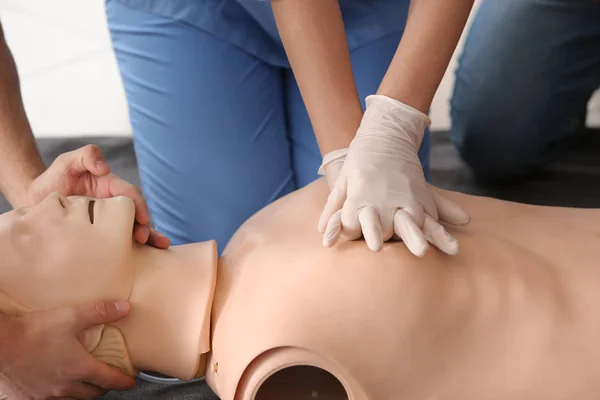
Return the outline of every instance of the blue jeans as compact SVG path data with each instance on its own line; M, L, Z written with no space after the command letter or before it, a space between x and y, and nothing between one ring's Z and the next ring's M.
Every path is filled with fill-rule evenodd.
M452 140L463 159L477 175L486 178L509 178L534 171L563 150L569 139L584 126L586 105L594 90L600 86L600 3L589 0L483 0L466 40L457 71L454 93L451 100Z
M296 81L290 69L274 66L192 25L167 17L153 14L110 0L106 4L109 28L127 99L142 187L156 228L165 234L176 244L216 239L221 251L237 228L256 211L277 199L315 180L322 160L313 130ZM351 51L352 64L360 99L375 93L392 59L401 37L400 31L371 42ZM429 151L429 135L428 131L420 151L421 162L427 172Z

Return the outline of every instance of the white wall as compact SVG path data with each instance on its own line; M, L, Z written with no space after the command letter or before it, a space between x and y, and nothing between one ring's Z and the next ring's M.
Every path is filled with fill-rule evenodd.
M130 133L125 97L111 47L105 20L103 0L0 0L0 15L8 42L16 61L20 76L25 106L34 131L38 137L80 135L121 135Z
M112 50L104 16L104 0L0 0L0 15L8 41L16 60L20 74L25 105L36 136L129 135L130 131L125 98ZM448 101L453 85L453 73L456 66L456 56L452 61L436 95L432 107L432 128L437 129L448 129L450 125L448 110ZM600 93L590 103L590 112L588 123L600 127Z

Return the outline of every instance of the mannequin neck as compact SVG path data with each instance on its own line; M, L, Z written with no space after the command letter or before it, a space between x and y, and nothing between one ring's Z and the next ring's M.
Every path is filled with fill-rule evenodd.
M184 245L171 246L168 250L158 249L145 244L144 246L134 241L132 255L132 262L135 273L135 277L145 279L144 274L149 271L157 271L164 268L175 269L180 268L190 263L196 263L200 260L194 257L182 257L182 255L193 255L194 252L201 252L206 251L205 247L205 243L196 243Z
M131 310L127 318L117 323L127 341L127 346L131 360L140 369L150 371L159 371L168 375L192 379L199 369L204 371L205 354L210 350L210 315L216 280L217 262L217 247L214 241L205 242L171 247L168 251L134 244L132 259L134 274L134 282L129 298Z

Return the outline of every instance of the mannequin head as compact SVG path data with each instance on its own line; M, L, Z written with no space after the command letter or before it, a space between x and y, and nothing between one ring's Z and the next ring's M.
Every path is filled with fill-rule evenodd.
M84 347L91 352L102 353L98 358L133 373L133 368L158 371L175 376L192 379L202 365L201 355L209 350L209 318L216 275L217 255L215 242L208 242L162 250L135 243L132 236L135 214L134 203L128 198L95 199L84 197L65 197L54 193L33 207L14 210L0 217L0 310L9 314L54 308L103 300L128 299L132 305L128 317L111 324L108 335L102 326L84 331ZM165 353L173 356L165 360Z
M0 215L0 252L2 256L0 274L3 291L8 295L18 299L27 307L33 309L52 307L80 299L85 294L94 293L100 287L104 296L128 294L132 279L115 280L115 273L124 278L125 266L132 257L132 233L135 211L133 202L125 197L106 199L94 199L79 197L66 198L54 192L36 206L19 209ZM41 305L35 300L40 298L36 292L43 285L49 292ZM66 282L78 284L69 286L69 290L63 291ZM114 288L107 293L104 289L105 285Z

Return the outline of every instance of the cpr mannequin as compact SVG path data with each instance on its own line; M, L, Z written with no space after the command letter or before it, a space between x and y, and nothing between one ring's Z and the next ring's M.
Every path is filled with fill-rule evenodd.
M330 249L323 248L315 225L328 190L324 181L319 180L258 212L238 230L218 261L214 242L177 246L167 251L132 245L133 207L126 198L93 202L93 225L90 221L89 199L73 199L63 209L55 195L20 217L17 212L0 216L0 290L5 293L1 308L12 313L98 299L128 296L132 304L130 316L114 325L96 328L85 336L85 345L93 355L134 375L137 369L152 370L183 379L203 376L221 399L246 400L295 399L458 399L462 400L597 399L600 395L600 348L597 344L600 332L600 249L600 211L532 206L447 192L443 193L464 207L473 216L470 225L450 231L461 243L461 253L450 257L431 248L423 259L411 255L402 243L388 242L380 252L370 252L363 242L343 242Z

